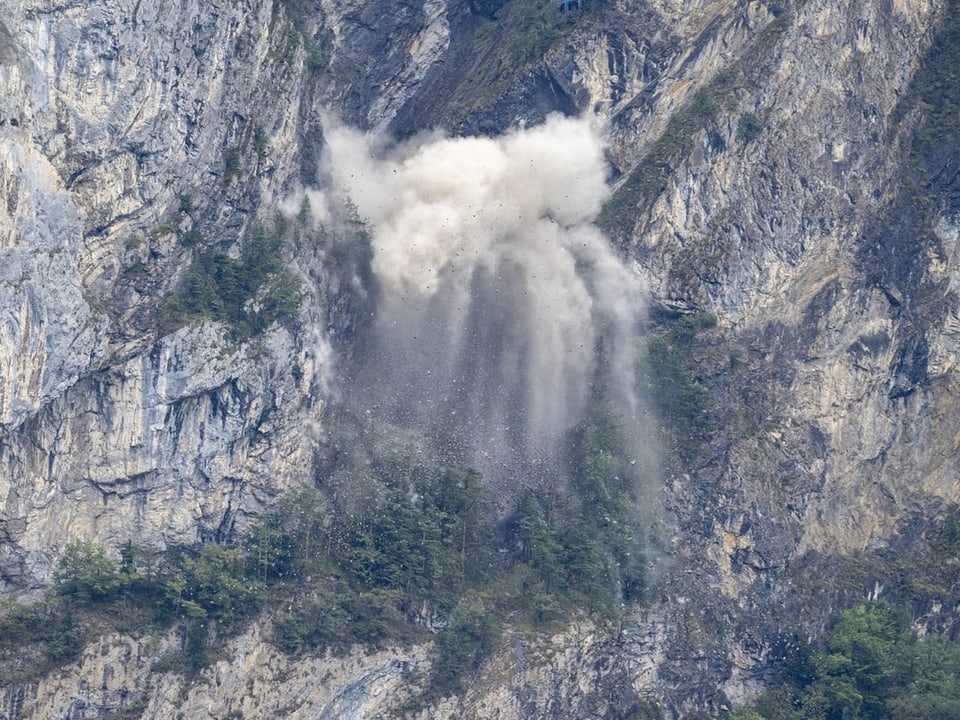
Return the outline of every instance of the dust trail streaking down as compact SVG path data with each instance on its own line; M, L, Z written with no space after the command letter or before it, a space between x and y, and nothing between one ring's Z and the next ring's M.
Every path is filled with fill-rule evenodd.
M626 415L636 415L633 381L633 342L644 296L639 279L622 263L593 223L608 193L602 127L590 120L551 116L542 126L513 131L497 138L426 138L390 148L372 137L344 127L327 128L328 170L336 189L351 200L372 233L373 270L381 291L373 340L362 367L365 402L404 426L428 428L446 435L461 447L466 460L494 479L521 472L528 482L553 471L565 432L580 420L594 374L595 348L602 339L614 376L619 400Z

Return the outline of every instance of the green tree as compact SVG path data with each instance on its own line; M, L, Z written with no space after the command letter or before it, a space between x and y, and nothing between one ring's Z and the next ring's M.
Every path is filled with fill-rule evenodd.
M258 519L253 525L244 542L246 552L255 566L257 576L261 581L269 582L281 579L297 579L302 583L310 573L321 570L323 562L323 545L321 539L330 523L324 499L314 486L303 486L281 500L276 509Z
M881 602L868 602L844 611L826 641L826 652L814 656L811 663L803 638L787 637L781 650L786 662L778 674L784 681L759 697L751 710L770 720L944 720L960 717L960 647L945 636L935 634L918 639L910 626L907 616L897 608Z
M407 639L407 626L402 615L398 609L399 599L397 591L385 589L375 589L353 595L349 595L340 602L351 623L350 627L353 641L372 647L378 647L389 641Z
M244 575L243 568L243 558L240 551L217 545L206 545L197 557L183 556L181 565L185 582L181 603L191 617L209 617L217 620L224 629L230 629L236 620L253 612L258 606L263 596L263 585L257 581Z
M900 720L954 720L960 717L960 647L943 635L934 634L919 639L913 646L910 681L897 689L887 704L891 716Z
M106 549L101 545L83 542L75 542L67 546L54 573L53 587L56 594L78 602L88 603L113 597L124 584L124 579L118 572L116 564L106 556Z
M519 497L516 509L510 523L511 533L515 542L519 560L532 569L544 592L549 593L565 585L562 562L563 558L563 549L548 522L546 512L536 495L531 490L525 490ZM523 592L529 590L524 587Z
M246 550L253 564L256 576L261 583L276 580L295 574L296 570L297 536L294 530L284 525L283 516L271 515L254 524L246 540Z
M282 218L277 218L270 233L262 223L253 222L244 236L239 259L209 248L196 253L178 289L166 299L161 313L164 330L169 331L195 320L208 317L229 322L239 337L249 337L262 331L273 321L295 315L301 299L299 284L283 266L281 256L286 225Z
M816 680L807 690L803 704L805 717L828 720L856 720L888 717L886 701L908 681L915 637L904 614L892 606L878 602L868 602L845 611L830 635L826 652L815 657Z
M711 396L707 389L691 377L684 364L685 351L681 342L668 333L651 337L646 344L644 357L645 381L649 395L653 399L657 413L664 426L665 438L671 442L674 450L682 459L690 460L699 449L701 440L711 425L710 412Z
M78 656L84 645L84 635L81 627L70 611L53 616L49 627L45 628L46 642L45 652L48 659L57 664L64 663L74 659Z
M482 662L495 647L499 637L499 632L497 624L482 602L475 600L462 600L456 607L449 620L448 624L437 638L438 657L435 663L431 686L432 691L437 695L461 693L464 689L467 675L479 668Z
M344 601L352 595L350 588L342 584L331 589L318 588L295 611L285 612L274 621L274 637L277 643L284 651L292 653L308 648L324 649L329 648L339 649L353 641L353 631L350 616L344 606Z

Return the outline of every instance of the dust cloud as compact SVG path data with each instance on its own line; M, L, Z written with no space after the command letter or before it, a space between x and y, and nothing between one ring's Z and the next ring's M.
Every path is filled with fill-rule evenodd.
M545 481L556 469L565 435L581 418L596 375L597 348L603 346L615 395L628 422L637 415L634 381L635 338L646 295L637 275L620 260L594 222L609 192L603 128L591 119L552 116L539 127L515 130L498 137L451 138L431 135L398 145L333 123L327 129L326 169L333 189L352 204L370 232L373 274L380 292L372 334L346 391L367 409L402 427L421 428L449 441L467 461L496 482L520 473L527 482Z

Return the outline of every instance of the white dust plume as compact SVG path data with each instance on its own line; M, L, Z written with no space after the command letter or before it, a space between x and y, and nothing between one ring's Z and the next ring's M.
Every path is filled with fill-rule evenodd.
M607 194L603 128L591 120L553 116L536 128L515 130L499 137L448 138L433 136L390 147L375 137L340 126L327 127L328 169L334 189L352 202L371 232L372 268L381 291L374 336L357 390L364 386L367 403L402 423L417 423L449 434L484 473L498 475L554 465L564 435L582 416L595 369L596 349L601 342L609 360L617 396L625 413L634 415L633 342L644 299L640 281L619 259L594 223Z

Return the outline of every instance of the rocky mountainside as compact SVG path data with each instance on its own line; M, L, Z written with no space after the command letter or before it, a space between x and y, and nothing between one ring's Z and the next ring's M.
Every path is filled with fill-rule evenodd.
M595 116L604 122L610 193L596 219L627 268L645 287L643 332L665 350L647 379L648 429L659 443L656 479L644 490L655 547L650 598L611 626L581 618L570 626L531 636L509 633L461 696L437 700L422 717L638 717L650 697L671 717L706 717L746 702L771 682L771 664L794 631L818 638L839 611L864 597L909 596L917 628L950 626L958 605L957 587L905 582L910 567L927 567L942 531L958 518L960 283L960 97L956 76L960 7L951 0L643 0L586 0L570 11L540 0L271 0L217 2L0 0L0 549L0 589L10 598L39 599L68 544L99 543L115 554L127 541L152 549L229 541L286 493L324 475L349 365L376 304L346 211L335 204L326 140L340 124L403 140L432 132L489 137L541 125L552 113ZM431 664L429 645L290 659L269 644L266 618L227 642L221 658L191 681L156 664L177 637L104 636L63 669L4 687L0 717L105 717L137 698L144 717L380 717L405 706L413 671Z

